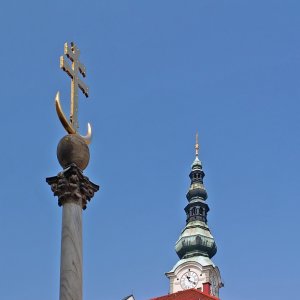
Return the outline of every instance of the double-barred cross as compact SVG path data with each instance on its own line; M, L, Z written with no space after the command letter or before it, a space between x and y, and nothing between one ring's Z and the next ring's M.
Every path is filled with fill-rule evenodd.
M75 131L79 128L78 119L78 87L83 93L87 98L89 91L88 87L79 77L79 73L84 77L86 77L86 72L85 67L81 62L80 64L79 58L80 52L76 45L72 42L70 46L66 42L64 45L64 55L62 56L60 58L60 68L68 74L71 78L71 103L70 118L70 122L72 126ZM65 55L70 60L72 64L70 67L64 56Z

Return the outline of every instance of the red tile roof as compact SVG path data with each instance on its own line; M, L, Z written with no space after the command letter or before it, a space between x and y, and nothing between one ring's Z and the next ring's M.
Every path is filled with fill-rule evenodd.
M152 300L219 300L219 298L209 295L203 293L198 290L194 289L190 289L186 290L178 292L155 298L149 299Z

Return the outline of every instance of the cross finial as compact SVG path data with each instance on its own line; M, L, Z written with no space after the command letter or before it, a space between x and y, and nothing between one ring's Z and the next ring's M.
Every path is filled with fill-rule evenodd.
M195 154L198 159L199 150L198 135L198 130L196 133L196 137L195 150Z
M66 42L64 45L64 53L71 62L72 63L71 68L63 56L60 57L60 68L64 71L70 76L71 80L71 105L70 118L70 122L75 131L79 128L78 119L78 87L83 93L88 98L88 88L79 77L80 73L84 78L86 75L86 71L84 65L80 63L79 58L80 52L77 46L72 42L70 46Z
M80 74L83 78L87 76L85 67L79 60L80 51L73 41L70 45L67 43L64 44L64 54L60 58L60 68L68 74L71 79L71 98L70 121L68 121L63 112L60 104L59 93L57 93L56 98L56 109L59 117L64 127L69 134L73 134L77 133L79 127L78 120L78 87L82 92L88 98L89 90L88 86L84 83L80 77ZM88 144L91 137L91 128L89 123L88 126L88 134L84 137ZM66 57L71 61L71 67L66 60Z

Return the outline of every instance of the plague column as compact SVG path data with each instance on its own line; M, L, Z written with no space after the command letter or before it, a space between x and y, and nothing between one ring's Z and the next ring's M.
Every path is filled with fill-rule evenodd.
M70 120L67 119L62 109L60 102L60 96L59 92L56 94L55 103L57 114L63 126L68 134L61 139L57 148L57 157L59 162L63 169L57 176L47 178L46 181L50 185L54 195L58 197L58 205L62 207L61 259L60 266L60 300L82 300L82 210L86 209L87 204L92 198L99 187L83 175L83 171L88 165L90 156L88 145L91 139L91 127L88 123L88 131L86 136L82 136L78 134L78 87L87 98L88 96L88 88L81 79L86 76L85 66L79 62L79 50L74 43L69 44L67 42L64 47L64 55L60 59L60 67L71 77L71 105ZM70 64L67 61L69 58Z

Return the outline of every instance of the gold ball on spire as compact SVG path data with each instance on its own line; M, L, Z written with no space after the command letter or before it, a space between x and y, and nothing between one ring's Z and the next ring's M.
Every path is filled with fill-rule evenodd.
M195 154L197 158L199 154L199 149L198 136L198 132L196 132L196 137L195 150Z

